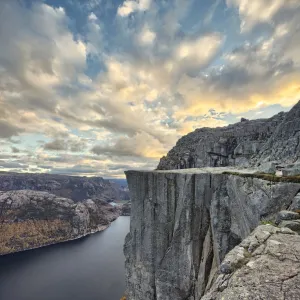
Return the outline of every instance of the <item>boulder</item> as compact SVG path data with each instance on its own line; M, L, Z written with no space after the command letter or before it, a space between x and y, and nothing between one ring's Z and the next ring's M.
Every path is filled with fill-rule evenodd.
M264 162L266 163L262 163L259 167L259 171L260 173L271 174L275 174L276 172L276 163L274 162Z
M277 215L276 222L276 224L278 224L282 221L289 220L287 221L291 220L295 220L300 219L300 214L296 212L286 210L282 210L284 211L280 211Z
M282 171L283 176L296 176L300 175L300 165L295 165L295 166L288 168L284 168Z

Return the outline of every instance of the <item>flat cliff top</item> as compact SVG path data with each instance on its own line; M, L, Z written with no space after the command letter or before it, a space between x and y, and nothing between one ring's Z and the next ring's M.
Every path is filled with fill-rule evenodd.
M168 174L172 173L181 174L205 174L209 173L216 174L221 174L225 172L233 173L248 174L253 174L259 170L254 168L249 169L245 168L224 167L205 167L203 168L194 168L184 169L164 170L129 170L124 173L164 173Z

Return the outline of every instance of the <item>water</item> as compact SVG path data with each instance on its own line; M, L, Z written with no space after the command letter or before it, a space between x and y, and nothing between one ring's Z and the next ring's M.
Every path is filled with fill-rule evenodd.
M130 217L119 217L107 230L78 240L37 249L0 257L0 300L118 300L123 296L125 288L124 271L124 263L123 246L125 237L129 230Z

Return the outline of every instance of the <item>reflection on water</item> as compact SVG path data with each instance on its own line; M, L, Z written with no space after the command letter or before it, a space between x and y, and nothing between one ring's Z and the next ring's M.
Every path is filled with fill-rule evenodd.
M124 274L124 263L123 246L125 237L129 230L130 217L119 217L107 230L78 240L29 251L9 255L0 257L0 300L119 300L123 294L125 289Z

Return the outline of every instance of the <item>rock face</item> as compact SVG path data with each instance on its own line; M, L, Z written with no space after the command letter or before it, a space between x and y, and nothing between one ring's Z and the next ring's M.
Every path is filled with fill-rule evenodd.
M251 120L251 121L244 119L239 123L220 128L205 128L197 129L193 132L179 139L175 147L169 151L166 157L162 158L158 166L158 170L164 170L207 167L238 166L246 166L259 165L266 162L279 162L286 165L290 164L299 163L300 149L300 102L287 113L280 113L268 119ZM296 173L300 174L300 168L294 168Z
M85 177L61 175L41 174L33 174L25 173L27 174L16 173L0 172L0 191L21 190L30 190L45 191L58 196L72 199L75 202L87 199L100 199L109 202L119 200L127 200L129 197L129 193L127 189L118 185L111 181L103 179L102 177Z
M70 240L98 231L105 229L111 222L119 216L119 211L103 200L97 199L95 201L88 199L85 201L76 203L70 199L61 197L45 192L26 190L0 192L0 255L39 247L59 242Z
M246 238L242 243L227 254L220 268L220 274L217 278L207 294L200 299L205 300L219 300L224 299L237 300L241 299L246 300L258 299L267 300L286 300L300 299L300 259L299 255L300 251L300 236L294 232L286 228L277 228L270 225L259 226L248 238Z
M126 238L124 249L126 264L127 296L129 300L199 300L212 285L211 295L207 294L205 299L257 299L255 298L235 298L214 296L215 288L221 281L214 282L219 268L227 253L231 250L250 234L263 220L276 221L278 211L285 210L298 203L300 188L300 183L276 182L236 175L223 174L223 168L214 168L213 170L199 169L145 172L141 171L128 171L126 174L131 195L131 223L130 232ZM281 294L299 277L288 278L286 272L275 282L283 282ZM274 243L284 243L286 238L282 231L274 232ZM223 267L224 274L232 274L232 266ZM297 242L298 237L289 236L291 243ZM262 251L262 264L266 257L266 253ZM285 262L282 267L288 266L291 262ZM296 245L291 251L297 251ZM228 289L232 281L228 280ZM297 297L281 299L299 299ZM256 298L260 299L276 299L274 298ZM294 266L291 272L296 272ZM232 285L233 292L236 285Z
M123 216L130 216L131 214L131 203L129 202L127 203L126 203L122 205L121 214Z

